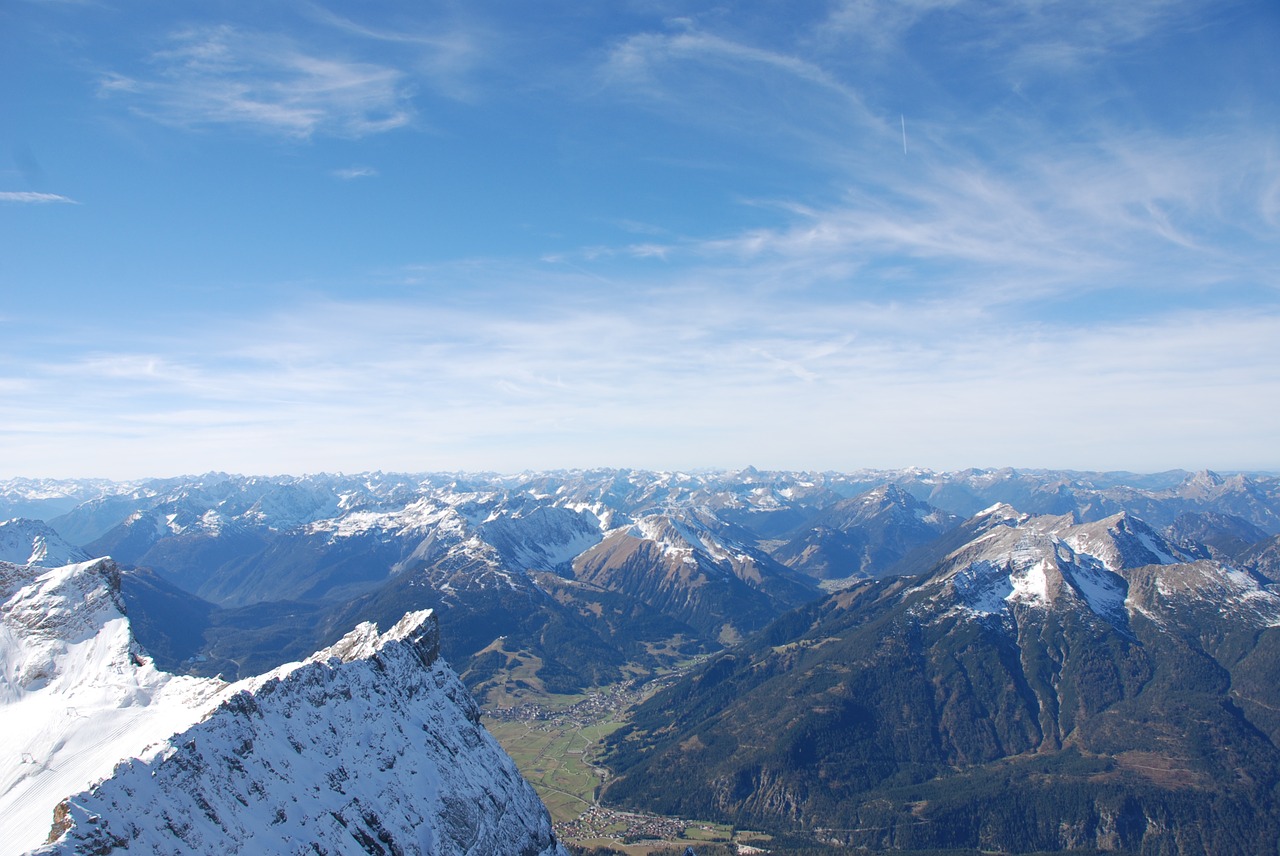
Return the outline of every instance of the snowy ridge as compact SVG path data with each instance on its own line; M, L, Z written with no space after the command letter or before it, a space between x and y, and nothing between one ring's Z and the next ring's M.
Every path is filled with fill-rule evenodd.
M554 571L567 565L576 557L597 544L604 538L599 519L588 511L577 511L554 507L540 507L527 514L513 515L495 515L477 527L477 532L484 541L494 546L508 568L515 571L536 570Z
M77 506L105 495L134 490L134 484L98 479L49 479L11 478L0 480L0 519L18 516L46 520L71 510Z
M1031 517L1000 503L974 518L979 532L970 542L945 557L943 574L924 584L928 587L942 587L957 611L979 617L1006 614L1016 606L1043 609L1053 608L1061 599L1079 604L1112 623L1123 624L1127 619L1125 570L1150 565L1171 565L1186 559L1180 552L1144 523L1123 513L1093 523L1079 524L1071 515Z
M88 560L90 556L80 549L69 544L49 526L41 521L23 518L15 518L0 523L0 561L16 565L38 565L46 567L55 567Z
M13 853L38 845L47 834L54 806L63 797L110 773L119 758L145 754L148 745L194 723L225 687L223 681L174 676L156 669L134 641L119 601L117 569L108 558L49 570L0 565L8 595L0 609L0 713L6 730L0 754L0 852Z
M0 563L5 598L0 610L0 714L6 730L0 754L0 854L22 853L42 845L56 816L61 839L40 853L105 852L127 843L130 852L301 852L308 841L323 842L330 852L362 851L361 841L399 841L403 852L563 854L551 835L550 819L537 797L479 723L478 710L459 681L438 656L438 630L429 610L409 614L384 634L367 622L308 659L231 685L219 680L176 676L159 671L132 636L119 594L119 570L108 558L51 569Z
M385 579L424 568L457 591L466 586L455 570L487 564L485 586L502 584L527 570L562 572L607 534L654 514L685 520L708 514L710 531L771 555L780 541L790 561L805 574L825 579L885 571L931 527L942 530L996 501L1039 513L1074 514L1078 521L1097 521L1126 508L1163 528L1184 512L1210 508L1245 519L1269 532L1280 532L1280 478L1174 473L1155 476L1000 469L937 473L916 468L832 473L764 471L748 468L733 472L654 472L634 470L575 470L513 474L319 474L303 476L246 477L216 473L126 484L61 485L61 494L96 497L56 519L55 528L124 562L166 568L165 561L198 552L214 564L210 540L257 544L267 563L288 564L274 545L315 538L315 555L359 551L363 541L376 550ZM280 591L239 574L223 562L209 566L210 578L185 580L214 602L241 605L282 596ZM801 538L796 528L828 511L840 512L828 525L845 534L862 527L881 531L869 543L818 532ZM11 485L15 502L38 502L48 486L33 482ZM547 513L541 531L531 523L539 510L594 515L594 528ZM720 550L693 535L691 548L719 560L741 550ZM355 589L332 579L333 596L349 597ZM842 505L858 496L867 518ZM668 557L683 549L677 539L663 545ZM364 574L354 588L379 583L374 574Z
M664 557L688 564L699 564L699 556L703 557L703 564L726 575L747 576L758 576L758 570L743 571L756 565L756 560L743 545L736 544L714 533L700 520L697 508L683 514L674 509L668 512L643 515L622 530L631 537L653 543Z
M303 527L309 532L330 534L333 538L347 538L373 531L399 534L409 532L427 533L432 531L461 537L466 529L466 521L453 507L437 502L434 498L423 497L399 509L390 511L382 510L357 510L338 516L309 521Z
M1144 522L1125 513L1121 513L1101 521L1077 526L1063 536L1063 540L1076 552L1093 556L1111 571L1151 564L1166 565L1191 560L1189 556L1167 541Z
M284 531L323 521L339 520L354 512L393 512L424 498L453 507L515 502L518 494L533 504L630 512L669 503L707 506L765 515L796 502L812 500L822 505L890 484L946 511L968 516L998 500L1039 513L1060 513L1073 506L1087 519L1098 519L1128 507L1155 525L1165 526L1178 511L1215 507L1246 518L1273 534L1280 531L1280 478L1269 475L1220 475L1208 471L1149 475L1013 469L938 472L917 468L836 473L761 471L750 468L736 472L681 473L622 470L572 470L501 475L487 474L319 474L304 476L245 477L219 473L135 482L19 480L0 481L0 509L48 520L55 514L35 515L18 510L53 502L49 509L63 512L73 505L119 508L112 526L131 512L168 506L168 514L187 509L198 517L213 507L225 518ZM602 520L604 528L614 528L619 522Z
M652 514L641 517L625 528L626 534L637 539L654 543L663 555L679 561L690 563L697 562L694 556L695 544L701 546L701 540L678 522L670 517L658 514Z
M154 758L123 763L111 778L59 806L56 842L34 851L42 855L127 850L131 853L307 853L380 852L456 854L479 853L563 856L544 806L479 721L479 711L456 676L438 656L438 634L430 611L408 614L386 634L367 624L286 674L270 676L251 691L236 692L202 722L168 741Z
M1040 610L1084 608L1119 627L1126 627L1130 614L1139 613L1158 622L1168 609L1194 603L1218 612L1235 614L1259 626L1280 626L1280 598L1246 573L1214 561L1197 561L1136 517L1123 512L1092 523L1078 523L1071 515L1031 517L999 504L975 518L976 534L968 543L948 555L940 565L939 573L920 585L943 611L938 616L959 615L978 619L1011 617L1016 607Z
M1248 574L1215 561L1203 560L1178 565L1154 578L1154 586L1144 586L1140 597L1130 597L1130 606L1161 623L1160 613L1176 613L1182 606L1198 607L1240 619L1255 627L1280 627L1280 595L1261 586L1257 580Z

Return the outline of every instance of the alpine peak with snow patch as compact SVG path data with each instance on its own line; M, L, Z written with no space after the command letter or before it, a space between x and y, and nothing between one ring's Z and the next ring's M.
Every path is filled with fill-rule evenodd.
M1019 513L1007 505L999 504L981 513L966 525L973 539L948 555L922 588L947 591L954 609L980 616L1006 614L1016 606L1049 608L1063 597L1116 624L1126 622L1127 570L1150 565L1169 565L1193 560L1142 521L1123 512L1098 521L1081 524L1072 515L1036 517Z

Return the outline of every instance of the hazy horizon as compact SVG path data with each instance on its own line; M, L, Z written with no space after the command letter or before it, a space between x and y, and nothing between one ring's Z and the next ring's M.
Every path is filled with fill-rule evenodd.
M456 469L452 470L403 470L381 469L347 471L325 470L302 472L241 472L221 470L112 477L89 474L65 476L0 474L0 482L29 481L71 482L100 481L122 484L204 478L210 476L220 476L229 478L300 479L325 477L348 478L366 475L401 476L465 476L511 478L529 476L608 472L629 472L659 475L723 476L754 470L762 474L833 475L883 474L917 472L941 476L972 472L1060 473L1087 476L1134 476L1145 479L1163 476L1192 476L1208 472L1227 478L1237 475L1268 478L1280 477L1280 471L1264 470L1239 470L1178 467L1155 471L1143 471L1127 469L1095 470L1032 466L978 466L943 469L911 466L895 467L855 467L846 469L798 468L769 468L747 464L739 467L693 467L661 468L614 466L527 468L519 470Z

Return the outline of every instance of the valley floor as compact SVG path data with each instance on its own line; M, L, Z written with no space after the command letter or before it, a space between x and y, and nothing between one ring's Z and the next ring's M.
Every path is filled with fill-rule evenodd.
M621 726L632 707L681 676L687 669L681 669L648 679L632 679L572 696L529 695L510 706L486 708L484 723L547 805L561 841L586 847L610 848L638 856L696 845L738 843L740 852L750 852L750 842L762 842L760 833L737 832L727 825L611 809L596 802L596 795L608 772L594 761L602 739Z

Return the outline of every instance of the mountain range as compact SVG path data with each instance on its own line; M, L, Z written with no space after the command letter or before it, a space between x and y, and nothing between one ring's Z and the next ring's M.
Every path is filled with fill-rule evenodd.
M472 688L505 684L497 661L520 660L524 682L540 690L570 691L616 679L627 662L652 668L747 637L789 609L856 579L903 573L898 564L972 514L998 501L1034 514L1073 514L1088 522L1125 509L1163 531L1182 521L1181 538L1234 549L1259 532L1280 536L1280 478L1176 472L1153 475L1003 469L937 473L919 469L841 473L762 472L749 468L728 473L666 473L626 470L537 473L246 477L221 474L121 483L13 479L0 483L0 509L46 510L46 522L65 542L129 568L123 590L150 651L169 669L230 678L257 673L332 643L358 621L394 622L408 609L433 608L445 629L445 652Z
M750 468L732 472L571 471L544 473L248 477L220 474L125 483L15 480L0 482L0 511L29 515L0 524L0 548L16 568L46 556L73 563L110 555L116 595L143 658L171 680L242 681L338 644L356 626L396 627L406 614L430 610L439 624L440 651L481 704L507 706L707 661L633 711L603 756L612 774L599 799L619 806L769 829L782 845L930 850L1256 852L1280 841L1274 786L1280 781L1275 661L1280 545L1280 477L1179 471L1148 475L1037 470L763 472Z
M919 557L924 573L868 580L786 615L744 645L714 658L697 672L639 707L628 725L610 738L607 762L615 774L605 798L633 808L801 831L841 846L877 849L967 848L1012 852L1090 849L1150 853L1255 853L1274 849L1280 830L1275 788L1280 781L1280 684L1276 680L1280 599L1259 576L1185 550L1127 511L1086 523L1074 515L1027 515L999 504L975 516Z

